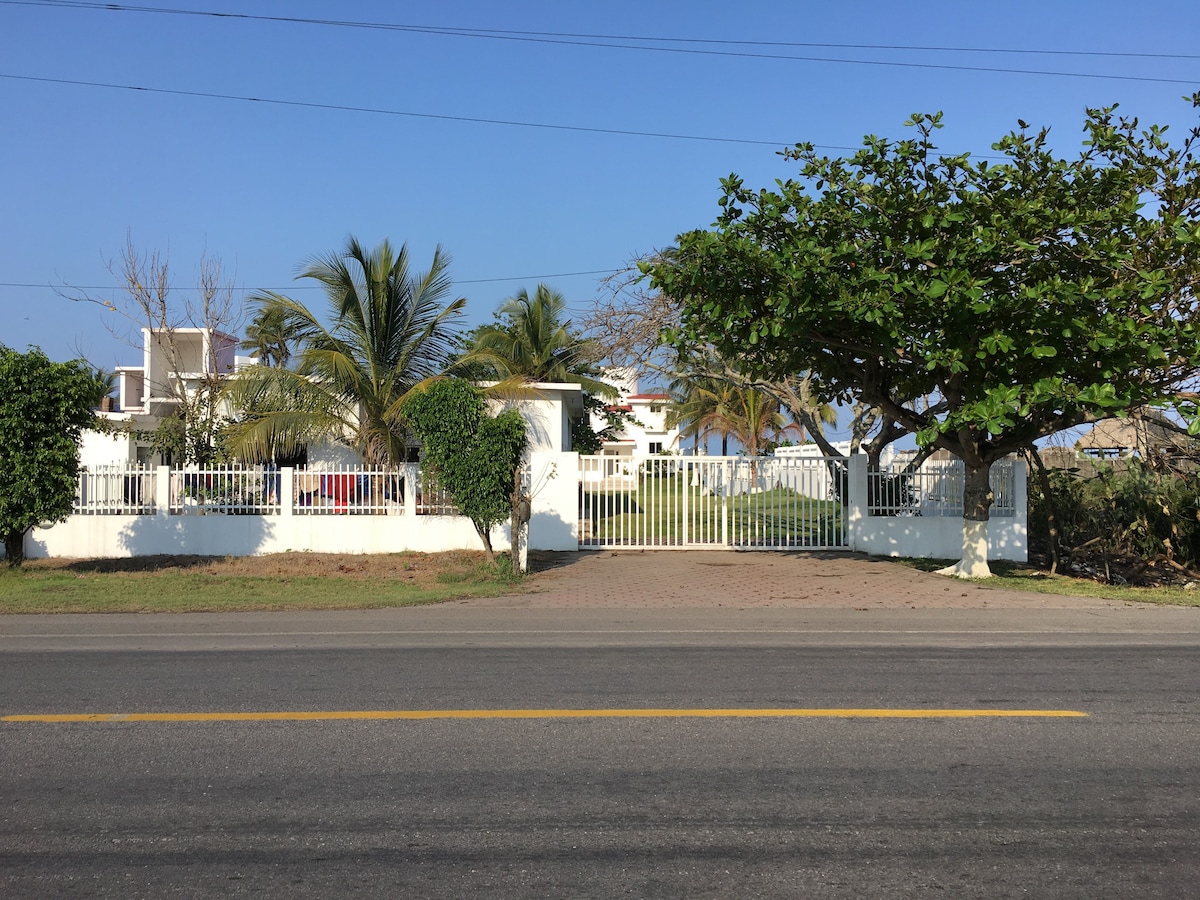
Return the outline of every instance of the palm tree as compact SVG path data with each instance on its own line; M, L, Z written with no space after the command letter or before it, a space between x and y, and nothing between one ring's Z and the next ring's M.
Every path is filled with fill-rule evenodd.
M673 399L668 415L667 427L680 426L682 437L694 437L698 446L712 434L721 435L723 455L728 455L728 442L732 436L750 456L758 456L771 442L793 433L803 440L806 433L805 422L814 430L837 422L837 409L813 397L806 378L802 376L785 381L751 386L731 370L724 376L713 374L723 368L712 359L677 375L668 389Z
M252 295L251 299L259 302L259 310L246 329L246 339L241 342L240 348L251 351L256 358L270 366L278 368L286 367L291 357L291 345L294 341L294 336L289 333L286 325L284 311L278 306L264 301L274 296L268 292Z
M281 331L294 337L299 353L295 369L252 367L232 382L233 400L247 415L231 432L231 450L244 456L262 458L316 439L336 439L360 450L367 465L388 466L405 462L409 441L398 407L414 385L443 371L453 344L452 323L461 313L465 297L443 304L450 290L449 259L438 247L427 272L410 274L407 245L396 251L386 239L369 253L351 236L342 252L312 258L298 277L314 279L323 285L328 305L328 325L301 303L280 294L262 293L250 298L260 306L259 320L278 324Z
M596 342L572 330L570 321L565 319L566 302L562 294L540 283L532 298L524 288L505 301L498 311L496 324L481 327L475 331L471 345L455 365L455 371L494 377L501 382L545 382L578 384L590 394L615 395L615 388L596 378L596 365L602 355Z
M668 385L668 393L672 399L669 406L665 423L667 428L679 427L681 438L693 438L696 451L701 446L706 446L710 434L719 434L722 442L721 455L728 455L728 441L730 433L727 427L727 414L734 389L730 382L711 376L692 374L680 374Z
M766 392L747 386L717 382L706 386L702 385L698 396L693 398L691 404L680 407L685 414L702 413L689 424L689 433L716 433L722 436L722 455L728 455L728 441L731 437L741 446L747 456L756 457L762 454L770 442L775 441L790 433L798 432L799 428L783 410L778 400Z
M733 392L725 414L724 427L741 445L748 457L758 457L766 451L767 444L778 440L788 434L798 433L800 429L783 410L778 399L763 391L750 387L736 387Z

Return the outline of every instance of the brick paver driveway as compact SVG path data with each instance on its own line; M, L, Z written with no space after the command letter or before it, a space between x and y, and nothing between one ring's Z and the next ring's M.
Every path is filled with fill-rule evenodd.
M460 601L462 605L525 608L844 608L865 610L891 608L1099 608L1129 605L1096 599L985 588L975 584L915 570L887 560L844 553L698 551L585 551L531 554L530 593L494 599Z

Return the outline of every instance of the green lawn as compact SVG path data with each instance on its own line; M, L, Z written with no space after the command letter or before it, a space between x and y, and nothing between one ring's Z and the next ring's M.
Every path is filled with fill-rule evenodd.
M479 555L417 554L393 556L389 567L348 558L343 571L309 573L302 554L287 561L294 574L282 574L277 570L253 573L256 564L267 570L266 558L192 562L181 566L165 565L138 570L132 561L32 561L19 569L9 569L0 562L0 614L37 613L160 612L255 611L347 609L414 606L466 597L499 596L520 590L520 583L506 571L507 561L489 567Z
M677 479L643 477L635 490L615 490L585 496L583 515L591 521L593 537L605 542L628 543L640 542L667 546L682 543L722 542L726 537L739 546L771 545L836 546L842 543L842 507L838 502L813 500L785 488L725 498L705 493L700 487L680 485Z

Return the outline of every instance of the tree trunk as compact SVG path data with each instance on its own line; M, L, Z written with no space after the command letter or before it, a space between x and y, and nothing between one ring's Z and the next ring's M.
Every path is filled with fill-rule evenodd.
M525 570L525 566L522 551L522 541L525 527L530 518L530 497L522 491L523 475L523 469L518 465L514 471L514 479L513 492L511 498L511 526L510 535L512 571L514 576L519 576Z
M489 565L494 562L494 557L489 526L482 526L478 523L474 523L478 534L483 542L487 561Z
M25 531L7 532L4 535L4 545L8 567L12 568L20 567L24 560L24 545Z
M1048 536L1050 559L1050 575L1056 574L1059 561L1058 548L1060 537L1058 528L1056 504L1053 495L1053 490L1048 473L1044 465L1037 447L1031 443L1025 450L1026 457L1033 462L1036 467L1047 513Z
M951 575L962 578L983 578L991 575L987 560L988 548L988 521L994 496L990 486L990 463L964 460L965 472L963 498L963 526L962 555L960 561L952 566L939 570L938 574Z

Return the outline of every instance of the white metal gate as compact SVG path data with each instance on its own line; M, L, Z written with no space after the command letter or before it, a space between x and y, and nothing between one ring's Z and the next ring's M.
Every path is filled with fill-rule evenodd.
M843 471L823 458L669 457L581 456L580 548L622 549L698 549L702 548L761 549L840 549L849 545L835 473Z

